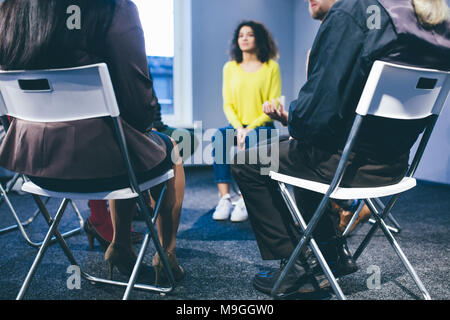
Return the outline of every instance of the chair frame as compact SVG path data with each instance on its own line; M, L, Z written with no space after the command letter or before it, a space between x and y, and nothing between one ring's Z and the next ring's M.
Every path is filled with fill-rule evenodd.
M160 204L165 194L167 186L167 181L174 177L173 168L160 176L145 182L139 185L132 165L122 125L119 119L120 114L106 63L92 65L67 69L39 70L33 71L32 80L37 76L45 78L65 72L93 72L99 77L103 94L102 101L106 108L99 114L100 107L80 119L94 118L102 116L111 116L114 128L114 134L120 149L130 184L129 188L118 190L127 191L125 196L123 192L119 199L136 198L139 207L145 218L147 232L142 242L134 268L128 282L115 281L92 276L83 271L68 246L63 236L58 229L59 224L68 205L72 199L118 199L113 195L117 190L100 193L65 193L46 190L30 182L24 183L22 190L31 193L49 227L48 231L17 296L16 300L22 300L45 253L54 237L71 264L80 267L82 277L93 283L100 283L118 286L127 287L122 299L127 300L133 288L165 294L173 292L175 281L167 257L161 245L155 225L159 212ZM142 261L150 240L151 239L162 261L165 273L169 282L168 286L155 286L136 283L137 278ZM54 218L52 218L40 196L57 196L63 199ZM162 185L162 189L152 214L149 205L145 200L145 193L151 187ZM11 115L2 96L4 92L0 92L0 116L8 115L18 118L22 118L15 109ZM18 75L26 77L27 73L23 71L5 71L0 73L0 85L2 73L7 79L9 73L14 80ZM34 121L48 122L43 120L44 116L39 115Z
M8 196L9 191L10 192L21 176L25 182L27 178L23 175L18 174L20 173L15 173L12 179L8 181L5 187L0 183L0 207L3 203L4 200L12 215L17 224L0 229L0 235L16 230L19 230L28 245L32 247L37 248L42 245L43 241L35 241L31 240L31 236L26 232L25 228L33 222L39 214L39 209L34 212L31 217L26 220L22 222L19 217ZM84 226L84 222L81 214L76 204L70 199L70 203L79 221L80 227L75 228L62 234L63 237L67 238L77 234L81 232ZM2 116L0 119L6 133L9 127L9 122L6 116ZM56 238L52 238L52 243L56 242ZM47 199L45 203L47 203L49 199Z
M301 237L275 284L271 292L272 297L277 298L284 297L278 291L281 284L303 249L308 245L316 256L336 295L340 299L345 300L346 298L313 238L313 233L326 209L330 198L333 198L344 175L349 155L353 148L359 131L365 116L370 113L376 115L376 111L372 113L371 105L373 96L384 67L430 72L445 74L442 86L431 111L428 116L423 118L428 118L428 122L413 160L405 177L413 178L435 125L449 92L450 84L450 72L446 72L416 68L410 68L380 61L376 61L373 66L360 101L356 110L356 115L335 174L313 216L307 225L283 181L279 179L280 173L270 172L271 178L278 181L280 191L291 214L300 227ZM431 300L430 295L389 229L385 221L403 191L399 193L392 193L389 202L385 206L377 197L364 199L364 203L368 205L375 219L375 223L370 230L354 254L354 258L358 259L371 240L376 231L380 227L391 245L426 300ZM352 188L344 188L349 190Z
M357 209L350 220L348 224L343 232L343 237L345 237L349 236L349 235L351 228L359 216L360 213L365 203L364 200L363 202L362 200ZM389 213L387 218L389 219L394 226L387 225L387 228L392 232L396 234L400 233L402 229L400 225L391 213ZM369 218L369 223L373 225L374 224L376 223L376 220ZM378 205L383 205L381 201L379 198L375 198L377 202Z
M0 184L0 206L4 200L17 224L0 229L0 235L8 233L12 231L19 230L28 245L32 247L37 248L42 245L43 241L35 241L31 240L31 236L26 232L25 227L26 227L33 223L39 214L40 210L38 208L26 221L21 221L8 196L8 194L17 181L21 175L17 172L12 179L8 182L5 188ZM62 234L63 237L66 238L73 236L81 232L84 226L83 218L76 204L71 200L69 201L79 221L80 226L73 229ZM52 244L56 241L55 237L52 238ZM48 197L44 203L47 204L49 199ZM26 177L22 176L25 182Z

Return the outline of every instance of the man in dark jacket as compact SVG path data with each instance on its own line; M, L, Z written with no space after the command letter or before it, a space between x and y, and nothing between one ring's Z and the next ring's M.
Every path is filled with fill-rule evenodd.
M292 139L279 143L279 172L285 174L324 183L330 183L338 164L342 150L354 117L355 110L374 60L382 60L450 71L450 25L448 18L435 25L424 27L418 19L411 0L340 0L335 3L322 22L311 51L308 68L308 80L299 92L298 99L291 102L287 122ZM380 121L368 118L365 122L354 150L350 157L346 173L341 185L351 187L381 186L395 183L402 179L408 167L409 150L425 126L423 121L384 120ZM266 260L283 260L289 257L299 240L299 233L277 188L277 184L268 177L260 174L261 164L232 165L232 172L243 195L262 258ZM316 272L309 272L308 256L301 256L279 290L285 294L312 291L325 285ZM325 214L316 229L314 236L332 270L336 271L336 253L327 251L338 233L338 220L335 215ZM310 219L323 195L297 189L295 193L298 206L306 220ZM256 274L253 283L258 290L269 293L280 273L281 269L275 272Z

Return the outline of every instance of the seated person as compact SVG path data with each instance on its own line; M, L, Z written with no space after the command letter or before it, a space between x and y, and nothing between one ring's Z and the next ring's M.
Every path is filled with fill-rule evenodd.
M335 252L337 261L331 261L335 268L335 274L340 276L352 273L358 270L357 264L353 259L347 246L346 238L338 234L332 243L321 243L322 250ZM339 215L340 219L339 225L339 229L343 232L349 221L359 205L359 201L330 200L331 210L326 213ZM309 13L314 20L318 20L322 23L328 12L337 0L311 0L309 3ZM286 127L288 115L279 99L280 107L276 108L276 101L266 101L263 105L263 110L271 119L280 121ZM355 228L358 223L367 221L370 216L370 211L365 204L356 221L353 224L351 230ZM308 50L306 68L306 73L308 76L308 70L309 58L311 50ZM333 217L332 221L336 220Z
M113 228L111 218L106 200L91 200L87 203L90 209L90 216L84 221L84 229L88 238L89 244L92 251L95 238L99 242L103 249L106 250L113 238ZM168 136L172 138L176 141L177 145L182 142L185 138L189 137L190 141L189 149L185 148L180 151L180 156L184 159L188 159L193 153L198 144L197 138L195 136L192 131L168 126L162 121L161 110L161 106L157 100L153 100L155 109L152 126L152 130ZM132 243L141 243L143 239L143 234L132 230L131 235ZM133 218L136 220L143 220L145 219L139 210L137 215ZM152 205L155 200L151 197ZM149 76L151 79L151 75L149 72ZM158 217L158 224L160 220Z
M230 60L223 66L223 84L222 88L223 102L223 110L230 125L219 129L213 137L214 179L219 191L220 198L213 214L213 220L225 220L229 218L233 222L241 222L247 220L248 216L243 199L240 197L234 208L230 197L230 186L232 179L230 168L230 151L232 146L237 145L239 151L255 145L260 141L270 140L272 131L275 127L272 120L262 112L261 105L266 100L281 97L281 77L279 65L276 61L278 57L278 49L270 32L263 24L255 21L243 21L235 28L230 50Z
M166 195L161 206L161 213L158 228L162 245L166 252L176 280L183 278L183 269L178 265L175 253L175 239L179 222L184 191L184 171L174 142L167 136L151 130L157 101L147 63L143 33L136 7L130 0L48 0L26 1L5 0L0 7L0 65L3 70L45 69L66 68L105 62L108 66L121 114L121 119L134 167L139 181L144 181L162 174L173 167L176 176L168 182ZM76 121L42 124L17 119L13 120L0 150L0 165L10 170L28 175L30 179L45 188L77 192L91 192L121 188L129 185L120 150L115 140L112 125L109 119L101 118ZM131 242L131 222L136 210L136 199L110 201L111 216L114 232L113 239L106 251L105 258L111 267L116 266L120 272L127 275L131 274L136 258ZM78 4L83 14L79 30L68 28L67 7ZM157 254L154 259L155 269L158 274L163 267Z
M308 79L289 109L289 114L285 113L282 120L288 125L291 139L279 143L279 172L285 174L329 184L335 172L354 117L356 107L374 61L381 60L428 68L450 70L450 24L448 17L448 6L444 0L340 0L333 5L320 26L311 51L308 72ZM257 274L253 280L255 288L266 293L270 293L283 268L285 260L290 257L299 240L299 233L277 188L277 183L265 175L260 175L261 163L232 166L232 172L242 192L262 258L266 260L282 260L280 270ZM424 127L424 120L409 121L384 119L380 121L368 117L363 126L342 181L343 186L352 187L381 186L393 184L402 179L408 167L409 151ZM285 294L312 292L329 285L310 250L304 250L280 287L280 292ZM333 272L337 267L334 263L337 258L332 246L323 245L335 241L339 234L339 219L335 214L326 213L317 226L314 236ZM297 204L307 222L315 211L323 195L296 188L295 192ZM380 8L379 25L369 29L367 9L372 5ZM276 107L265 105L269 112ZM316 5L318 0L309 2Z

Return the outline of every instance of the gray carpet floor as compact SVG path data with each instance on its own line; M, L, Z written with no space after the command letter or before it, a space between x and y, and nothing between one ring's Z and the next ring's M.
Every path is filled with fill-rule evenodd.
M186 191L177 243L177 256L186 273L186 277L171 294L164 296L150 292L134 291L130 299L149 300L245 300L266 300L272 298L255 290L251 281L254 274L261 270L269 270L278 266L278 261L263 261L260 256L249 221L243 223L217 222L212 219L212 213L218 199L218 194L213 182L212 167L186 169ZM434 300L446 300L450 298L449 272L450 268L450 187L420 183L417 187L403 195L392 212L404 230L396 238ZM349 300L415 300L421 297L420 292L402 265L382 232L378 231L366 250L358 260L359 272L338 279L343 291ZM58 245L52 245L48 250L24 298L50 300L58 299L69 300L114 300L122 298L124 288L102 285L94 285L83 279L80 289L68 289L67 282L70 275L67 270L70 264ZM27 245L18 230L0 235L0 299L7 300L15 298L38 250ZM81 233L66 241L85 272L100 276L107 277L107 266L98 242L91 252L85 235ZM10 194L10 198L20 216L25 220L35 209L34 202L29 195ZM34 223L25 229L35 241L41 240L45 234L45 221L39 216ZM355 250L369 229L369 225L363 225L355 231L348 241L351 250ZM72 209L68 209L61 223L61 232L77 225ZM13 218L4 203L0 208L0 228L13 224ZM373 265L379 268L381 284L378 289L370 285ZM86 201L76 201L85 219L90 215ZM59 203L55 198L47 204L52 213L56 212ZM149 264L155 250L151 245L144 260ZM134 230L141 231L145 230L143 222L134 221ZM332 294L313 299L337 299ZM125 280L116 270L115 279Z

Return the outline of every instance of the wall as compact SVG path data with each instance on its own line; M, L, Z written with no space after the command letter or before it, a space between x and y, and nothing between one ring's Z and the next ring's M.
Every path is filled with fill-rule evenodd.
M296 98L300 89L306 81L306 65L308 52L312 45L320 24L318 21L312 19L308 10L308 1L295 1L295 15L294 20L295 20L294 43L294 57L295 55L294 67L295 71L292 85L292 89L295 93L295 98Z
M193 71L193 114L194 121L203 120L203 128L217 128L228 124L223 112L222 91L222 67L229 59L228 53L229 47L234 30L240 21L250 19L262 22L270 30L278 45L280 53L280 58L279 62L282 75L282 91L288 101L294 98L297 93L293 91L292 85L294 77L294 16L296 0L192 0L192 37Z
M440 117L437 122L434 130L418 168L416 174L416 178L432 182L446 184L450 184L450 99L448 98Z

